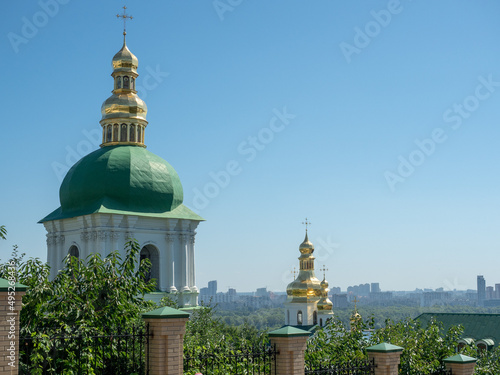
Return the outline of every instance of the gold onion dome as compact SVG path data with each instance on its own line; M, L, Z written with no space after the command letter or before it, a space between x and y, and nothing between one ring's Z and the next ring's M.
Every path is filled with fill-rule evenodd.
M299 247L300 252L303 254L311 254L314 252L314 248L313 244L309 241L307 232L306 230L306 235L304 240L300 246Z
M333 306L333 303L329 300L328 295L329 290L328 287L329 285L325 277L320 284L321 288L321 299L318 301L317 306L318 310L332 310Z
M137 73L138 63L138 58L127 48L125 37L124 38L124 42L122 47L120 51L115 54L112 61L112 67L114 71L132 71Z
M329 287L329 283L327 282L325 278L324 278L321 283L321 288L323 289L327 289Z
M300 264L300 270L296 279L287 286L287 298L293 302L303 302L312 299L316 300L320 298L321 294L321 284L315 275L314 268L314 258L312 255L314 248L313 244L308 240L307 231L305 238L299 248L301 255L299 258Z

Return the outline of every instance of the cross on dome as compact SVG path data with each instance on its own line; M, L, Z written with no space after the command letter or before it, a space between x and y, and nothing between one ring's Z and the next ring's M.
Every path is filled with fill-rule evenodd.
M127 19L133 20L133 17L128 15L126 12L127 7L125 6L123 6L123 13L122 15L118 14L115 16L119 19L122 19L124 24L124 28L123 35L126 35L126 23Z
M310 226L311 224L310 220L309 222L306 216L304 223L303 221L302 224L306 226L306 233L308 229L309 224Z
M328 270L324 264L322 269L319 270L322 272L323 272L323 277L324 275L323 279L327 278L326 277L326 272L328 272Z

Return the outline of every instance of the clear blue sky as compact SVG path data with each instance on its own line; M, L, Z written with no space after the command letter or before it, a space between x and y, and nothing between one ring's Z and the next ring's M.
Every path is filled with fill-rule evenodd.
M330 285L343 287L366 282L380 282L382 290L411 290L417 287L456 289L475 288L476 275L484 274L488 286L500 281L498 262L500 243L500 21L500 1L485 1L297 1L293 0L147 1L129 0L128 46L139 59L139 93L149 107L146 141L149 150L166 159L180 173L186 204L208 220L199 226L196 245L197 286L217 278L220 290L250 291L263 286L282 292L291 280L290 270L298 264L298 246L304 238L304 217L311 219L310 238L317 248L317 269L326 264ZM59 206L58 192L64 169L98 146L88 138L100 128L100 106L112 91L111 60L122 44L122 25L115 17L123 3L118 1L41 0L4 2L0 18L3 119L0 155L2 176L0 222L8 227L9 237L0 243L1 258L6 259L14 243L31 256L46 258L45 230L37 221ZM228 166L233 175L221 178ZM213 184L218 174L219 186Z

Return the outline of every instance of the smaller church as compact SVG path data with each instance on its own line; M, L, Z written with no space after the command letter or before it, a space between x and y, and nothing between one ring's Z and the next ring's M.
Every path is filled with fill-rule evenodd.
M300 269L298 274L294 281L287 286L287 299L285 303L285 325L300 327L303 329L308 329L318 325L321 327L325 326L328 319L333 317L332 304L328 297L329 286L324 274L323 281L319 281L315 274L314 267L314 247L308 238L307 227L304 241L299 246L300 255L299 259Z

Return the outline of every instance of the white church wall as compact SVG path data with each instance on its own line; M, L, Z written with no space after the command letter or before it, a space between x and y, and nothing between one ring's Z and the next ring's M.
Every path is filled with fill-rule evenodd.
M51 280L63 266L63 260L68 254L72 246L76 246L81 259L85 259L92 253L98 252L103 258L116 249L124 260L126 242L134 238L139 243L141 250L146 247L152 255L153 273L157 278L157 288L162 291L172 293L180 292L179 301L183 306L196 306L198 290L196 283L194 261L195 252L194 243L198 222L184 219L168 219L144 217L128 215L100 214L85 215L86 216L53 221L44 223L47 232L47 259L51 269Z

